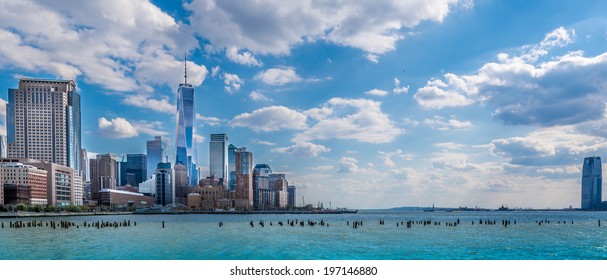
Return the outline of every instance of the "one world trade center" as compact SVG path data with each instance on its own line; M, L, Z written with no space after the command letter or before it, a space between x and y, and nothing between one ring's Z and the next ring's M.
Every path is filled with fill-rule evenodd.
M189 183L192 187L198 185L197 159L197 155L195 139L195 102L194 87L190 84L187 83L187 64L185 64L184 83L180 84L177 93L177 113L176 136L176 153L175 164L186 165Z

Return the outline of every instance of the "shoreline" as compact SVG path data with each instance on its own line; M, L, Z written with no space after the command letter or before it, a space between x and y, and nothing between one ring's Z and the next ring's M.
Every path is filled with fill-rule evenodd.
M78 212L72 213L38 213L23 212L19 213L0 213L0 219L9 218L19 218L42 217L60 217L83 216L93 216L122 215L129 215L134 213L132 212L96 212L76 213Z

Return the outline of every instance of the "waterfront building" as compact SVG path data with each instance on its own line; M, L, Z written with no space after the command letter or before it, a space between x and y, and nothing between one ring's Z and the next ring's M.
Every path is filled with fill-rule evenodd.
M155 204L165 206L174 203L175 199L174 171L173 170L170 163L158 163L155 175L156 185Z
M122 185L136 186L145 180L147 176L147 154L127 154L126 169L127 177L126 184ZM129 181L129 175L128 174L133 177Z
M123 156L119 161L118 158L115 165L116 175L116 186L125 186L127 183L127 167L126 169L127 163Z
M95 194L94 199L102 206L109 206L113 208L118 207L127 207L131 206L142 207L149 207L153 206L154 202L154 198L150 196L146 196L140 193L118 190L104 189Z
M97 155L95 159L90 159L91 183L91 188L92 194L96 193L102 189L116 189L116 155L111 153L103 154Z
M73 170L73 184L72 191L73 195L72 200L72 205L81 206L83 205L84 191L84 182L83 177L79 174L81 174L81 171L75 170Z
M7 158L27 158L50 162L80 170L81 130L80 96L76 89L76 83L71 80L56 80L21 78L17 89L8 89L8 99L6 119L7 137Z
M600 157L587 157L584 159L583 170L582 182L581 203L581 209L586 210L592 210L601 208L602 196L602 166Z
M285 174L273 173L269 175L270 183L270 188L274 193L274 206L278 208L286 208L287 204L287 190L288 182L286 178Z
M147 171L146 180L151 178L155 171L158 163L169 162L168 157L169 159L168 151L169 153L169 142L167 138L162 136L155 136L154 140L147 141L146 144L147 166L146 169Z
M190 185L198 185L197 158L197 152L195 134L195 102L194 87L187 83L187 66L185 69L184 83L180 84L177 93L177 108L176 141L176 151L175 164L182 164L186 166Z
M81 175L83 182L90 182L90 164L87 151L83 148L80 153Z
M236 188L236 160L235 155L237 148L237 147L231 144L229 144L228 149L228 189L229 191L234 192Z
M175 202L181 204L187 204L187 196L189 193L190 188L188 180L187 170L185 165L181 164L176 164L174 167L174 174L175 196Z
M291 185L287 187L288 198L287 199L287 207L290 208L294 208L296 205L296 187L293 185Z
M236 177L235 200L235 208L239 210L250 209L253 205L253 181L252 166L253 160L253 156L251 152L247 151L246 147L242 147L235 151L235 161L236 165L235 167Z
M43 170L31 165L15 162L7 162L5 163L0 163L0 184L4 190L4 201L8 204L16 204L21 203L46 205L48 201L47 198L47 171ZM1 205L5 202L0 202Z
M156 194L156 178L154 173L151 178L145 181L140 183L138 186L138 192L144 194L144 195L153 196Z
M262 210L271 209L275 208L274 196L274 191L270 189L270 175L272 171L268 164L256 164L253 170L253 208L256 210Z
M211 134L209 144L209 175L219 178L219 182L223 185L227 187L228 185L228 136L225 134Z

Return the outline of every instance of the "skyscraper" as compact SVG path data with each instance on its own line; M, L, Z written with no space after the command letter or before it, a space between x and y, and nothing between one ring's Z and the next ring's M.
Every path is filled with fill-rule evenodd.
M71 80L54 80L21 78L19 82L19 89L8 89L8 99L6 119L8 149L7 156L11 158L28 158L51 162L81 170L80 165L81 135L80 96L77 92L75 82Z
M223 186L228 186L228 148L227 144L228 138L226 134L211 134L209 144L209 176L213 176L218 177Z
M158 163L155 173L156 185L155 204L165 206L174 203L175 199L174 171L173 170L170 163Z
M237 147L231 144L229 144L228 149L228 189L229 191L234 192L236 188L236 160L235 155L237 148Z
M194 136L195 134L195 104L194 87L187 83L187 63L186 65L184 79L184 83L180 84L177 93L177 113L176 136L176 153L175 164L182 164L186 166L190 185L198 185L197 158L197 150Z
M236 177L236 187L235 191L236 201L236 209L250 209L253 203L253 178L252 169L253 157L251 152L247 151L247 149L243 147L236 150L235 153L236 171L235 169Z
M91 189L92 194L98 193L102 189L116 189L116 158L115 154L102 154L98 155L95 159L90 159L90 172L92 187L91 185L92 191Z
M583 171L582 184L581 207L582 210L601 209L602 193L602 168L601 161L600 157L588 157L584 159Z
M147 166L147 172L146 179L150 179L154 173L157 167L157 164L163 162L168 162L168 157L169 145L167 137L157 136L154 139L146 142Z
M127 179L127 184L133 186L138 186L139 183L145 181L147 174L147 158L146 154L127 154L126 171L127 174L134 174L134 181L130 183Z
M271 168L266 164L256 164L253 170L253 206L255 210L260 210L273 209L275 204L273 190L270 189L270 174L272 174Z

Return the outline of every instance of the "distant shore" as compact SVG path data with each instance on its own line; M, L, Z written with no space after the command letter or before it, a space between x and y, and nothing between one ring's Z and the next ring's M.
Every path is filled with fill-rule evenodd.
M59 217L82 216L87 216L110 215L129 215L134 213L132 212L79 212L81 213L75 212L66 212L52 213L44 212L46 213L24 212L10 212L8 213L0 213L0 219L5 218L18 218L41 217Z

